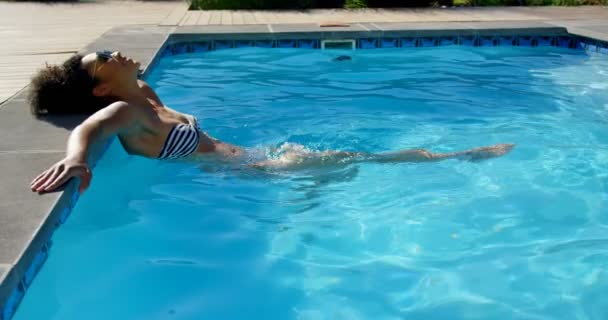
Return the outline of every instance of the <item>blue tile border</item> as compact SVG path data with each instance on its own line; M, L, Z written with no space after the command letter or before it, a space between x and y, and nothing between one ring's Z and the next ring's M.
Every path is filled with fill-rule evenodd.
M399 42L398 43L398 47L406 48L409 47L415 47L419 46L417 44L418 42L416 38L406 37L408 38L401 38Z
M524 37L518 37L516 40L516 42L517 46L526 47L530 47L534 46L535 42L534 41L534 37L526 36Z
M21 276L17 285L12 291L9 297L6 301L0 312L0 320L8 320L12 318L14 314L34 279L48 258L52 244L52 238L55 232L60 226L64 224L74 208L80 196L75 181L71 185L71 194L64 193L63 197L68 197L67 203L60 212L51 232L41 249L35 254L29 266ZM92 161L90 166L92 170L99 160L108 149L115 139L111 138L99 147L98 156ZM69 190L70 187L66 187L65 191ZM179 46L180 50L185 46Z
M441 46L446 46L459 45L458 37L441 37L438 42L438 45Z
M235 42L234 40L233 46L234 48L253 47L255 46L255 42L251 40L236 40Z
M211 42L195 42L191 43L191 52L206 52L211 50Z
M418 41L418 47L433 47L438 46L438 39L436 38L419 38Z
M399 43L398 38L383 38L379 39L380 42L379 47L382 48L394 48L399 47Z
M296 40L279 40L277 41L276 42L276 47L281 48L296 48L297 43ZM271 39L270 41L272 41Z
M483 37L478 37L478 46L485 47L496 46L496 37L488 36L481 36Z
M562 37L558 37L554 40L556 41L555 44L557 47L568 48L573 48L574 39L572 37L560 36Z
M357 44L357 48L362 49L372 49L380 47L381 42L380 39L372 38L365 38L361 39L358 39Z
M403 37L399 38L389 37L356 38L356 49L395 48L461 46L488 47L499 46L504 47L508 46L529 47L554 47L575 49L595 53L608 54L608 43L575 35L557 36L527 36L505 35L488 35L478 36L465 35L459 36L415 37ZM166 45L161 51L161 57L194 52L206 52L212 50L216 50L232 48L257 47L270 48L296 48L321 49L321 40L317 39L243 40L236 39L234 40L214 40L194 42L179 42Z
M556 46L555 40L556 41L555 37L536 37L536 45L539 47L543 47Z
M22 281L14 288L6 302L4 308L0 314L0 320L7 320L11 319L18 306L23 298L25 294L25 289Z
M498 37L497 41L497 45L500 46L514 46L517 42L517 37L511 36L501 36L503 37Z
M271 40L258 40L256 41L255 42L255 46L258 47L268 48L272 48L275 46L275 42Z
M320 40L316 39L307 39L305 40L297 40L297 46L298 48L315 49L319 49L320 47Z
M464 37L459 37L458 43L459 45L468 46L477 46L477 37L473 36L462 36Z
M575 48L584 50L589 53L608 54L608 42L588 38L580 37L575 40Z

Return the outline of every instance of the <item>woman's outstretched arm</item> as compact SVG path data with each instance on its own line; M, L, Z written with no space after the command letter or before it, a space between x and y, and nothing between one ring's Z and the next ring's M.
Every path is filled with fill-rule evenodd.
M62 185L68 180L73 177L81 177L80 192L84 191L88 186L92 177L91 173L86 162L90 146L96 142L109 137L132 125L136 118L131 109L125 102L116 102L101 110L92 115L72 131L68 140L67 149L65 158L56 163L40 174L32 181L30 186L32 191L41 192L47 192L52 191Z

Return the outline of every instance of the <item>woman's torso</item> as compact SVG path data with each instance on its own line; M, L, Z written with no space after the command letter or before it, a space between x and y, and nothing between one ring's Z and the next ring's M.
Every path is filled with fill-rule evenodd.
M199 141L193 153L206 154L213 157L225 158L229 158L241 155L243 150L235 146L225 143L213 138L201 131L196 126L196 120L193 116L184 114L176 111L164 105L152 90L148 88L142 88L148 99L148 105L138 104L129 104L135 109L138 121L135 126L119 134L119 138L126 151L130 154L140 155L152 158L157 158L160 156L168 137L173 129L180 124L187 124L196 128L199 136Z

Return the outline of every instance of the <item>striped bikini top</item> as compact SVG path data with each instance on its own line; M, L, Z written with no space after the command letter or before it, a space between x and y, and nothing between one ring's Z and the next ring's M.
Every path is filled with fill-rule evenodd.
M179 124L173 127L168 135L158 158L162 160L179 158L187 156L193 153L197 150L200 140L199 131L200 129L197 120L194 116L188 116L188 124Z

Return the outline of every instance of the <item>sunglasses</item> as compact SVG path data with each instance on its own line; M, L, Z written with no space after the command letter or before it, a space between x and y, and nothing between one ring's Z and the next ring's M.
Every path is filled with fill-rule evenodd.
M112 56L113 52L108 50L103 50L105 51L100 51L96 52L96 57L95 61L93 74L92 77L93 81L95 80L95 76L97 68L97 64L98 60L100 60L105 63L113 58Z

